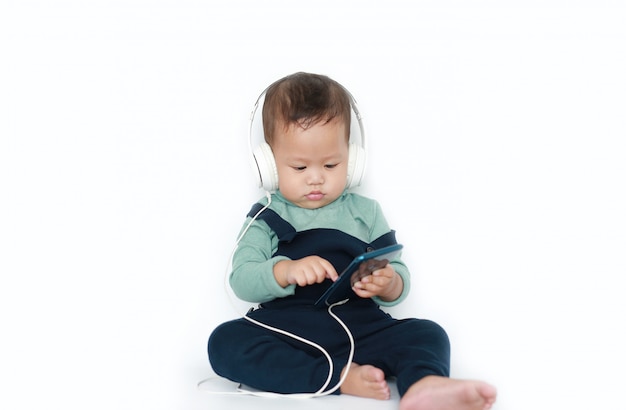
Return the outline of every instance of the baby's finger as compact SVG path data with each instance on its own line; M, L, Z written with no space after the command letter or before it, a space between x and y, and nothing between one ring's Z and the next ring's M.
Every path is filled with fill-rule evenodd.
M358 282L353 286L353 290L357 295L358 296L362 298L369 298L375 296L375 293L368 289L367 285L360 283L362 282Z
M325 271L325 278L327 278L333 281L333 282L336 281L339 276L334 267L331 263L325 260L323 260L322 264L323 264Z
M372 272L372 275L378 277L384 276L388 277L392 277L394 272L393 269L388 269L389 265L386 266L386 267L379 269L376 270Z

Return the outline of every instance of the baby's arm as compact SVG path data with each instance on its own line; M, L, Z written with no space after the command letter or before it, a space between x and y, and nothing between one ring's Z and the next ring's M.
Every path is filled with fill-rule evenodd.
M323 258L313 255L297 260L283 260L276 263L273 270L276 281L281 287L286 287L290 285L304 286L322 282L326 279L330 279L334 281L339 277L332 264Z

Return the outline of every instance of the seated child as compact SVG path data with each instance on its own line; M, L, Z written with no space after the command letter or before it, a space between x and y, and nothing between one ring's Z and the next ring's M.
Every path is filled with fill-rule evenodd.
M326 76L297 72L280 80L267 89L262 112L264 135L273 157L277 181L271 196L261 199L249 213L243 233L233 258L230 283L238 298L260 304L247 315L256 321L297 335L321 346L328 352L334 365L330 381L334 387L345 374L345 380L335 392L383 400L390 398L389 377L396 377L401 409L449 410L488 410L496 400L496 388L482 381L449 379L450 347L446 332L437 323L422 319L395 319L379 308L399 304L409 293L410 277L407 267L399 257L357 282L353 288L353 295L346 303L333 307L333 311L348 327L355 341L353 361L347 364L351 348L346 333L326 309L315 308L313 304L354 257L366 251L396 243L395 232L391 230L377 202L351 192L347 188L351 179L350 150L351 97L341 85ZM260 390L287 394L317 392L330 375L328 359L310 345L260 326L242 318L221 324L211 334L208 345L209 361L218 375Z

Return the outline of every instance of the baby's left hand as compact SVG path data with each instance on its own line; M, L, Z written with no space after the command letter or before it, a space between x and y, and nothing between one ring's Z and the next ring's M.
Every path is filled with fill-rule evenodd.
M377 296L386 301L392 301L398 298L402 291L402 280L389 263L384 268L376 270L370 275L364 277L353 285L353 290L359 297L366 298Z

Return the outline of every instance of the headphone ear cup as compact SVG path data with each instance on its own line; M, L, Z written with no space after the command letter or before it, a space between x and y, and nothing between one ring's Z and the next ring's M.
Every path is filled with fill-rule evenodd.
M360 145L354 143L350 143L349 148L347 178L346 188L353 188L359 186L361 183L365 172L366 154L365 149Z
M265 142L261 144L254 150L253 155L258 171L258 186L269 192L272 192L278 189L278 174L275 160L270 146Z

